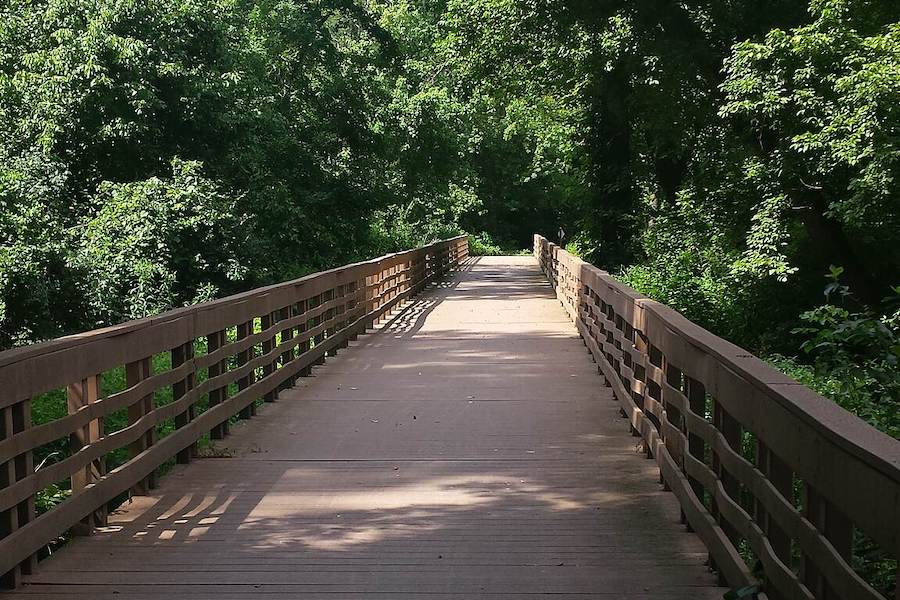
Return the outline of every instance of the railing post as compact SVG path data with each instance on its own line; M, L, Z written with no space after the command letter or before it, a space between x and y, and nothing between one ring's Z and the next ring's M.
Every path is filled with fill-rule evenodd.
M327 323L333 320L336 315L336 308L332 306L333 307L327 309L325 313L323 322ZM326 328L323 340L324 339L328 339L332 337L336 334L337 325L336 323ZM336 297L336 288L332 288L324 293L325 301L330 303L334 301ZM334 356L338 349L334 349L328 352L328 356ZM323 362L324 360L324 354L323 356Z
M191 340L171 350L171 361L173 369L193 360L194 356L194 341ZM194 372L192 368L189 373L182 379L172 385L173 403L190 393L194 387ZM182 412L174 416L175 428L179 429L188 425L195 417L195 407L192 401L189 406ZM192 457L196 455L196 442L176 453L176 463L181 464L188 464Z
M207 335L207 348L209 354L213 353L226 344L226 333L223 329ZM209 395L209 407L212 408L222 403L227 397L227 385L210 390ZM222 440L229 432L229 423L227 419L212 428L210 432L210 438L216 440ZM221 375L227 372L227 363L224 359L211 364L208 368L208 374L210 379Z
M720 402L713 401L713 417L715 426L722 434L731 448L737 452L741 453L741 425L725 411ZM720 479L727 495L740 504L740 486L738 480L724 468L717 453L713 451L713 469ZM716 506L715 515L717 520L725 533L735 546L739 544L740 536L733 526L725 519L724 519Z
M417 293L421 293L427 288L428 280L428 250L424 250L418 254L419 270L418 289Z
M374 294L374 275L366 275L364 282L364 288L365 286L364 297L365 311L366 315L371 315L375 309ZM374 317L367 317L366 321L364 324L364 331L374 327Z
M237 333L236 337L238 341L242 340L253 335L254 325L254 320L252 319L246 322L238 324L236 329ZM237 367L240 368L255 358L255 350L253 345L246 350L239 352L237 356ZM242 391L255 383L255 370L251 370L248 374L238 380L238 390ZM239 418L244 419L249 419L256 414L256 406L255 400L239 411Z
M704 386L698 381L689 377L684 376L685 394L687 397L690 411L702 418L705 416L705 412L706 396ZM705 462L705 443L702 437L694 433L688 432L688 451L691 456L701 462ZM690 485L696 497L703 503L704 501L704 488L701 482L689 475L688 478Z
M324 331L314 336L313 341L316 348L324 342L325 338L325 333ZM325 292L323 292L314 297L314 307L320 307L325 301ZM313 327L317 327L321 325L325 322L325 315L320 314L313 319ZM321 365L325 363L326 358L324 354L316 358L315 363L317 365Z
M779 493L793 505L793 474L788 466L761 441L757 438L756 450L757 462L757 467L766 477ZM778 558L788 569L792 569L792 545L791 538L765 510L757 501L755 519L765 533L774 552ZM773 600L781 600L787 597L771 585L767 585L766 593Z
M824 511L823 500L809 484L804 484L803 515L820 530L824 527ZM824 584L821 573L815 564L805 553L801 553L801 576L804 583L818 600L824 598Z
M295 353L294 347L281 353L281 364L283 368L289 366L294 359ZM288 320L294 317L296 302L282 309L281 308L280 320ZM289 327L281 332L281 339L282 343L292 340L294 336L294 327ZM280 387L282 389L289 389L294 385L296 377L292 375L283 382Z
M803 509L805 517L828 539L843 558L849 561L851 557L853 530L851 522L810 485L807 482L804 486L805 493ZM804 583L813 593L817 599L830 600L840 600L836 594L830 588L824 574L806 554L802 552L801 572Z
M310 339L306 334L309 328L309 319L305 319L298 327L298 335L305 339L300 343L298 351L299 355L303 355L310 351L311 347ZM310 299L303 299L298 304L298 309L301 314L307 312L310 307ZM311 373L311 366L307 364L299 373L299 377L308 377Z
M384 300L384 304L388 304L395 298L397 291L397 264L392 264L387 270L387 275L385 289L387 292L387 296ZM387 322L391 310L394 310L389 308L382 314L382 320Z
M349 285L350 284L342 284L337 287L337 297L343 301L335 308L335 317L343 317L346 313L348 309L348 303L345 299ZM342 319L335 325L335 331L340 332L347 326L347 319ZM349 343L349 339L345 336L343 340L338 345L335 351L348 347Z
M0 441L31 428L31 399L26 399L0 410ZM23 501L0 512L0 539L4 538L35 519L35 497L31 495ZM0 462L0 489L10 486L30 475L34 472L33 455L30 450L10 458L4 462ZM32 554L24 558L21 562L8 572L0 575L0 588L14 588L20 584L21 576L32 574L37 558Z
M407 300L411 297L412 293L411 288L412 266L412 260L408 259L403 263L403 267L404 271L402 277L403 286L400 293L407 293Z
M152 375L152 363L150 357L126 364L126 387L131 388ZM128 407L128 422L131 426L154 410L154 395L150 392ZM133 459L148 449L154 444L156 435L155 427L150 427L146 433L129 445L128 450L129 459ZM132 495L147 495L151 489L156 488L156 474L155 469L152 473L132 487L131 491Z
M364 294L365 286L365 282L357 279L350 283L349 293L352 299L346 304L346 312L355 312L361 303L359 297L361 288ZM347 341L355 341L358 336L358 327L354 327L349 336ZM359 319L360 315L355 315L350 317L347 324L354 323Z
M267 313L261 317L261 330L266 331L274 326L277 320L273 313ZM262 355L265 356L271 353L275 345L276 338L273 333L272 337L266 337L261 345L262 351ZM275 371L275 364L277 359L270 359L264 363L262 371L262 378L264 379L272 375ZM263 394L263 398L264 402L273 402L278 398L277 388Z
M660 434L667 450L677 463L680 469L684 472L684 440L678 436L668 436L666 424L684 434L684 419L680 408L670 401L667 393L652 378L647 376L646 369L644 375L647 387L647 394L662 405L662 418L665 422L661 429ZM647 347L646 360L662 370L664 381L674 388L680 390L682 386L682 373L678 368L670 365L666 359L649 341L645 340ZM662 476L662 470L660 470L660 478L666 490L670 490L670 485ZM683 511L681 515L682 524L686 520ZM658 364L654 364L655 358Z
M383 291L383 286L384 270L380 263L378 266L378 271L372 276L372 289L371 304L374 315L373 315L371 327L377 326L380 321L380 315L378 312L383 304L384 300L381 295Z
M416 272L415 276L416 280L416 294L420 293L426 288L427 274L427 250L417 251L415 256Z
M98 401L101 393L101 375L93 375L67 387L68 410L69 414L73 414L85 407ZM100 479L105 473L105 458L98 458L71 475L71 488L74 495ZM82 448L100 440L103 434L103 420L98 418L91 421L71 434L70 439L70 446L73 454L77 452ZM71 531L75 535L91 535L95 527L105 525L106 521L105 506L97 509L73 527Z

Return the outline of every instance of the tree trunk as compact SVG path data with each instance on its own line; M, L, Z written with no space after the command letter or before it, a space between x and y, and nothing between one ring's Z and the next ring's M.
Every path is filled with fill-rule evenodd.
M856 252L841 223L826 215L828 204L822 192L817 190L809 190L804 193L805 204L809 207L802 212L802 220L808 235L816 248L818 248L829 263L843 268L847 283L853 296L869 306L878 306L886 293L886 289L876 281Z

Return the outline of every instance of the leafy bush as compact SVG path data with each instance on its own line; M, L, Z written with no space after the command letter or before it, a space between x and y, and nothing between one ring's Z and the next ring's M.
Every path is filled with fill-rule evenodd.
M885 299L884 312L880 314L858 304L847 287L839 282L843 270L834 266L829 276L831 281L826 289L827 303L800 315L804 325L793 330L805 339L801 347L812 363L809 373L801 373L801 380L886 433L900 439L900 285L893 288L893 296Z
M472 256L497 256L506 254L502 248L492 240L490 234L484 233L469 235L469 254Z
M717 334L745 344L758 334L750 306L756 296L754 286L760 284L758 279L734 272L734 265L742 256L729 237L730 217L714 214L692 194L680 194L676 203L668 207L657 209L641 240L642 260L624 269L619 275L620 279L638 291L677 310L693 321Z
M394 205L374 213L369 224L369 252L376 255L406 250L444 239L448 239L460 235L461 231L453 220L443 220L428 218L417 218L413 215L411 206L402 207Z
M87 223L82 235L78 258L83 269L90 273L94 284L90 288L91 304L101 322L113 322L151 315L175 306L189 304L211 299L223 288L227 290L245 275L245 270L240 260L242 218L235 215L235 202L220 191L217 185L202 175L200 163L175 160L171 179L153 178L143 181L122 184L104 183L98 190L99 213Z

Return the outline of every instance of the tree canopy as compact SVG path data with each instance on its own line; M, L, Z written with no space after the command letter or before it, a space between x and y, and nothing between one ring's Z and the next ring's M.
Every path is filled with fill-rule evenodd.
M875 380L896 400L897 343L900 248L900 9L895 0L417 0L6 0L0 13L0 344L8 347L137 317L465 231L483 252L529 247L532 233L566 231L568 248L714 331L773 359L829 373L852 364L859 391Z

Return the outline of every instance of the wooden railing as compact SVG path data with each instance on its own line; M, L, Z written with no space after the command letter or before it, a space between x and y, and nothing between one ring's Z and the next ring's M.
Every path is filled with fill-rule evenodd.
M883 598L852 566L867 558L853 555L856 548L873 546L889 558L871 569L895 569L900 531L900 442L881 433L827 399L802 386L744 350L704 330L667 306L652 301L537 235L533 251L631 424L633 434L641 436L646 453L657 460L662 483L678 497L684 522L699 535L709 550L710 563L726 584L752 595L756 586L759 598L870 600Z
M0 353L0 570L4 587L15 587L21 575L32 572L38 552L67 530L84 535L105 522L105 505L124 494L144 494L154 486L158 468L173 459L184 464L197 454L197 442L207 434L215 440L226 436L232 417L251 418L259 399L270 401L316 365L426 286L455 267L468 255L468 239L463 236L417 248L140 320ZM33 425L32 400L54 392L68 409L66 416ZM58 484L72 492L68 498L42 514L36 514L35 497ZM35 470L35 458L60 441L66 449L59 460ZM115 431L104 431L104 420L127 412L127 424ZM112 393L103 393L112 378L124 383ZM118 451L118 465L107 472L107 458ZM166 437L157 436L163 424L170 424Z

